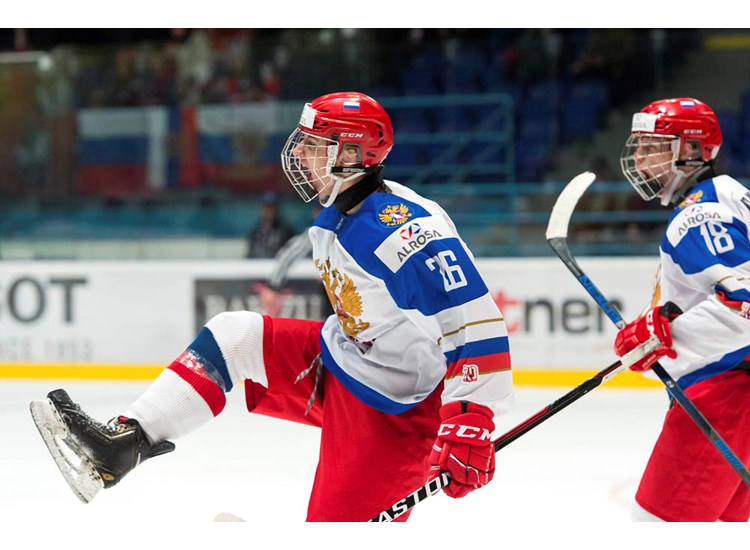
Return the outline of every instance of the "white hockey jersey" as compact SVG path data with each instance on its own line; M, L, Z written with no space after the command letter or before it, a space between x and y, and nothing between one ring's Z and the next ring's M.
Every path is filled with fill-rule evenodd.
M498 415L511 409L513 396L508 335L503 317L476 268L473 256L458 235L454 224L439 205L394 182L385 181L391 193L378 192L368 196L355 214L344 216L333 207L324 208L309 231L313 247L313 259L335 312L325 322L321 335L323 364L342 384L362 401L379 410L393 414L402 413L424 399L444 380L443 401L468 400L488 406Z
M664 358L659 361L682 388L735 367L749 355L750 348L750 192L742 184L728 176L724 175L699 182L676 208L669 222L660 246L661 266L655 294L655 303L662 304L671 300L685 312L671 323L677 357L673 360Z

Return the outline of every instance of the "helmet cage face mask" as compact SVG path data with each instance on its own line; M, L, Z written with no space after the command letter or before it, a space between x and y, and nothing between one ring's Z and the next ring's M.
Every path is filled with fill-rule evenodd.
M282 165L284 172L294 188L305 202L310 202L334 182L333 170L338 154L339 144L332 140L318 137L296 129L287 140L281 154ZM319 189L312 183L317 180Z
M633 133L628 139L623 150L620 161L622 172L640 196L646 201L653 200L667 186L675 179L681 179L682 174L676 167L680 146L679 136L641 133Z

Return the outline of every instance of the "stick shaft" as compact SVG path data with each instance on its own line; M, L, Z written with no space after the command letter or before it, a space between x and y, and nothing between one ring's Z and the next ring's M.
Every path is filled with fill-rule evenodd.
M630 352L618 360L602 370L566 394L559 398L493 441L494 447L497 452L530 431L620 372L636 362L660 345L659 339L653 338ZM447 472L442 472L439 476L370 520L368 522L386 522L391 521L409 510L423 500L435 494L451 482Z

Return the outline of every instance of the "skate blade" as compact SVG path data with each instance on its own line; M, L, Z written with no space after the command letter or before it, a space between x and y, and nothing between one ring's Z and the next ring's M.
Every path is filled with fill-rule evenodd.
M35 401L30 404L31 416L43 440L64 478L75 495L84 503L89 503L103 487L103 482L100 476L89 459L85 457L70 436L68 429L52 402L48 399L43 401Z
M213 521L216 522L245 522L245 520L234 514L227 512L224 512L217 514Z

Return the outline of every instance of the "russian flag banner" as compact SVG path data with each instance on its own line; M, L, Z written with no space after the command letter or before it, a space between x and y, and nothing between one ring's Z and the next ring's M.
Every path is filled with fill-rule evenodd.
M79 190L84 193L93 193L113 195L122 195L161 189L167 185L168 175L168 144L170 119L168 109L163 107L143 108L91 109L83 109L78 112L78 152Z
M150 193L172 187L196 187L202 185L217 185L244 191L263 191L281 188L285 179L281 170L280 153L292 128L297 124L297 105L293 110L271 103L267 104L211 105L179 107L143 107L108 109L81 109L77 116L78 133L77 144L79 192L115 196Z
M284 177L281 171L280 157L281 149L296 121L292 115L293 122L284 123L282 115L277 104L241 104L237 105L203 105L197 108L196 125L198 148L198 159L202 180L217 185L244 191L264 191L278 188ZM294 115L299 116L295 109Z

